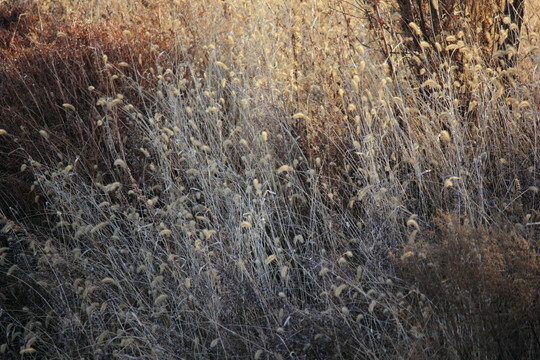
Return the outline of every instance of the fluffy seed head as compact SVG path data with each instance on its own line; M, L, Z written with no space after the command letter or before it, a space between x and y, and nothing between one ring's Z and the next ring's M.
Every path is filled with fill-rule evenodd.
M116 159L114 162L114 166L123 168L124 170L127 169L127 164L121 159Z
M247 221L243 221L240 225L240 228L250 228L252 227L251 223Z
M449 143L451 140L449 132L445 130L443 130L439 135L439 139L444 142L447 143Z
M418 36L422 35L422 32L420 28L416 23L412 22L410 23L409 24L409 25L415 32Z
M49 138L49 137L48 133L44 130L40 130L39 133L44 139L48 140Z
M284 172L289 172L294 170L291 166L287 165L284 165L280 167L277 171L278 174L280 174Z
M344 289L346 289L347 285L345 284L341 284L340 286L334 289L334 294L336 297L340 297L340 296Z
M163 303L168 299L168 295L164 294L160 294L156 299L155 298L154 305L157 306Z
M217 61L215 62L216 66L217 66L228 72L229 70L228 66L224 64L224 63L220 61Z
M324 267L320 270L319 275L319 276L323 276L327 274L329 271L330 270L326 267Z
M416 215L415 217L414 215L410 217L407 222L407 226L412 226L416 228L416 230L420 231L420 229L419 225L416 221L415 219Z
M64 103L62 106L67 109L74 111L77 109L73 106L74 105L68 103Z
M304 114L300 112L301 113L297 113L292 116L293 119L302 119L309 120L309 117Z
M401 256L400 260L402 261L405 261L410 258L414 256L414 253L411 251L409 251L405 253Z
M107 277L101 280L103 281L100 281L104 284L109 284L116 285L116 281L113 279L109 277Z
M276 255L272 254L269 256L268 256L266 260L265 261L265 262L267 265L271 263L272 262L277 260Z
M31 347L27 348L20 350L19 354L22 355L32 354L36 352L36 349L35 349Z
M164 236L168 236L172 234L172 231L169 229L165 229L161 231L160 234L160 235L166 237Z
M377 303L377 301L376 300L372 300L369 306L368 311L371 313L373 313L376 305Z

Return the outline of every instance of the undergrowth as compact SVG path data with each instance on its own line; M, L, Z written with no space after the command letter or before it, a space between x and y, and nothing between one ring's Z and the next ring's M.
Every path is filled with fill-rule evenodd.
M539 142L538 3L514 1L515 10L489 2L421 1L417 2L355 1L229 2L145 1L9 1L0 3L0 336L0 352L8 358L270 359L435 358L537 358L540 352L539 295Z

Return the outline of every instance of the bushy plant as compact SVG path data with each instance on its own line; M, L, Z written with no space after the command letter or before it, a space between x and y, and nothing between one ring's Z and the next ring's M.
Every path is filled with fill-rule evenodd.
M396 259L402 276L408 277L417 284L418 288L431 302L428 324L424 330L423 337L426 347L432 347L448 358L466 358L472 354L477 358L532 358L539 350L538 334L540 323L538 312L540 261L538 254L538 237L536 231L528 231L528 239L517 234L510 223L505 232L480 226L474 227L461 223L459 219L443 214L437 221L437 229L417 243L407 245Z

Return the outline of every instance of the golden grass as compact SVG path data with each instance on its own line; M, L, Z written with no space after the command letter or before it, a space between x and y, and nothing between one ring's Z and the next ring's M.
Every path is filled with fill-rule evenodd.
M423 24L403 24L404 11L392 2L289 1L226 1L143 0L133 1L4 2L0 6L0 156L0 336L0 353L12 358L220 358L468 358L536 358L540 352L538 306L539 115L538 30L537 1L528 1L515 62L511 48L490 48L482 26L474 27L456 11L444 32L418 35Z

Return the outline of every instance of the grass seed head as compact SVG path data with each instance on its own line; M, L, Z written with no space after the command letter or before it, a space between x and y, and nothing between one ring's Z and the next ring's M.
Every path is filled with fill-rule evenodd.
M74 107L73 105L68 103L64 103L62 106L66 109L68 109L72 111L76 111L75 105Z
M281 167L276 170L277 174L282 174L280 173L294 171L294 168L288 165L282 165Z
M120 167L125 170L127 169L127 164L121 159L116 159L114 162L114 166L119 167Z
M48 140L49 138L49 134L44 130L40 130L39 133L45 140Z
M166 302L169 296L165 294L161 294L156 298L154 302L154 306L158 306Z
M161 231L160 232L160 236L167 237L165 236L170 236L172 233L173 232L169 229L165 229Z
M33 354L37 352L37 350L31 347L27 348L25 348L19 351L19 354L23 356Z

